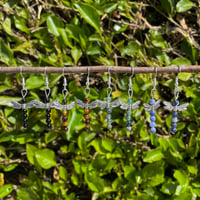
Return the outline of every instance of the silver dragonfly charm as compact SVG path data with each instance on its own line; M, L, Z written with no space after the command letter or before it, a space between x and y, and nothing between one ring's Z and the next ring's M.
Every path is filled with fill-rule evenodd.
M105 102L100 100L96 100L98 101L98 107L105 108L113 108L118 107L121 103L122 102L118 99L112 102Z
M150 111L156 109L160 107L160 104L161 100L157 100L154 105L150 105L146 103L143 104L145 108L146 111Z
M90 108L93 109L91 108L96 108L98 104L98 100L96 100L90 103L85 103L82 101L78 99L76 99L76 102L79 107L84 108L88 108L86 109Z
M30 108L34 107L34 103L31 101L28 103L21 104L17 102L13 101L10 102L13 104L13 108L17 109L21 109Z
M121 105L120 108L124 110L138 109L136 108L138 108L141 101L136 101L135 103L131 104L130 105L125 103L121 101L121 103L120 101Z
M43 108L47 109L52 108L56 108L57 104L59 100L58 99L50 103L44 103L36 100L32 100L31 103L35 106L33 107L39 108Z
M177 105L175 106L170 103L171 102L163 101L164 106L165 104L164 108L170 111L182 111L186 110L188 105L189 105L189 103L185 103L181 105Z
M53 102L52 101L53 105L52 103L52 108L54 108L60 110L70 110L74 108L76 103L77 102L73 102L67 105L66 104L64 105L60 104L58 99L56 100Z

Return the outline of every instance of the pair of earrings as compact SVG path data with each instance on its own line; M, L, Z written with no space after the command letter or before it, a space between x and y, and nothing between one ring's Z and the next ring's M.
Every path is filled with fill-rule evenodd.
M179 98L179 92L178 73L175 80L174 97L175 100L171 103L166 101L163 101L164 107L164 109L171 111L172 111L172 117L171 128L170 130L172 134L175 134L177 131L178 113L178 111L182 111L186 110L189 103L185 103L181 105L179 105L178 96ZM151 133L156 133L156 119L155 114L156 116L156 111L154 111L160 107L161 100L159 100L155 101L156 87L157 68L156 66L155 68L156 76L154 77L153 82L153 88L151 91L151 98L149 102L149 104L144 103L145 110L150 111L150 129ZM181 72L181 68L179 65L178 68L179 73Z

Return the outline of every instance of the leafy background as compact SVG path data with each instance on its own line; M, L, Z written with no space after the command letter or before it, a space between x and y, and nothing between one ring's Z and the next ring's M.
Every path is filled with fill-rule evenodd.
M29 109L29 128L25 131L21 130L22 115L20 111L12 109L10 100L21 101L21 76L0 74L0 119L0 186L0 198L14 200L41 200L58 199L75 200L80 199L105 200L114 199L127 200L164 199L187 200L200 199L199 152L200 137L199 126L199 110L200 82L197 74L180 73L179 77L180 81L180 102L190 102L188 110L180 113L177 134L173 136L169 133L171 117L170 113L160 108L157 115L157 135L150 135L148 126L149 116L142 106L137 110L133 112L133 129L130 133L126 131L124 113L121 109L113 109L113 127L112 131L107 131L105 119L106 115L105 111L98 108L91 112L91 130L86 132L82 121L83 110L78 107L69 112L68 132L61 131L60 112L56 110L52 110L53 131L47 133L45 129L45 111L38 109ZM1 0L0 5L0 60L1 66L64 66L93 65L144 66L195 65L199 63L200 21L200 2L188 0L153 0L133 1L123 0L119 1L109 0L44 0ZM44 74L24 74L28 93L27 102L33 99L44 100ZM133 84L134 95L133 100L140 100L144 103L149 101L153 78L149 75L136 75ZM169 101L173 98L174 74L158 74L158 92L155 98ZM84 100L85 75L71 75L67 75L69 92L68 101L72 102L75 97ZM107 75L97 74L91 74L91 100L106 98ZM128 76L112 74L112 97L127 102ZM62 76L49 74L51 93L51 101L63 98L61 93L63 81Z

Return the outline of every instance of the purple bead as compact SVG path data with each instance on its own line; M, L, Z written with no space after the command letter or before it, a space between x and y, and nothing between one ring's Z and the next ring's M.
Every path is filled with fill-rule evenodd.
M172 115L173 117L177 117L178 116L178 112L174 111L173 110Z
M155 100L154 99L150 99L149 102L150 105L154 105L155 104Z
M173 102L173 106L175 106L179 105L179 101L178 100L174 100Z
M151 116L150 119L153 123L154 122L156 121L156 117L155 116Z
M172 117L172 122L178 122L178 118L176 117Z
M156 128L153 127L150 129L151 133L156 133Z
M151 129L152 128L156 126L156 123L155 122L151 122L150 125Z
M151 110L150 113L151 116L155 116L155 111L153 110Z
M171 128L172 135L173 133L174 135L177 131L177 129L175 128Z
M171 122L171 127L174 128L178 127L177 126L177 123L173 122L172 124Z

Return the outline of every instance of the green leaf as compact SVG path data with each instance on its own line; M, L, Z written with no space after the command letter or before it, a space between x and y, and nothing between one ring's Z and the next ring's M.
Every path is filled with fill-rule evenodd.
M34 76L36 75L29 77L26 81L26 88L28 89L32 89L39 88L44 85L44 78L41 76Z
M81 49L77 47L73 47L71 51L71 54L74 60L75 64L76 65L78 61L81 57L82 56L82 52Z
M21 97L16 97L4 96L0 96L0 105L9 106L13 106L11 102L12 101L20 101L21 99Z
M183 170L177 170L174 172L174 176L182 187L185 188L187 188L189 183L189 179L187 173Z
M52 131L48 132L45 136L45 143L47 144L51 142L57 138L58 134L57 132Z
M35 157L40 166L45 169L48 169L54 166L56 166L55 155L54 151L53 151L49 149L42 149L44 150L39 150L35 152Z
M61 20L61 19L55 16L50 16L52 15L48 16L47 21L47 23L48 31L54 35L58 37L59 35L60 37L60 34L59 29L60 29L64 28L64 24Z
M65 168L62 166L60 166L59 169L59 177L64 180L66 181L68 177L68 174L66 168Z
M17 200L29 200L27 199L34 200L38 200L40 199L35 191L28 188L21 188L23 189L18 189L17 192Z
M82 3L78 2L80 3L75 3L75 7L77 8L81 15L85 20L88 23L96 29L99 33L101 35L100 21L100 17L96 9L90 5L83 3Z
M160 148L159 147L157 148L147 152L143 159L144 162L149 162L149 163L153 162L158 161L164 158L164 155L162 153Z
M35 153L38 149L34 146L30 144L28 144L26 145L27 159L28 159L30 163L34 165L35 163L34 158L35 160Z
M132 166L125 166L124 169L124 177L128 180L132 182L135 182L136 168Z
M171 17L173 14L173 7L174 7L172 3L174 1L170 0L160 0L161 4L162 7L165 12Z
M69 115L69 118L68 122L69 120L68 129L66 135L67 136L67 140L70 140L72 136L75 129L76 129L77 123L78 125L82 117L82 113L81 113L76 109L77 110L72 110L74 111L70 114L72 115Z
M101 144L103 148L109 152L113 152L113 151L115 147L115 143L112 139L108 138L104 138L101 140Z
M182 66L187 65L191 65L190 59L189 61L188 59L183 57L180 57L175 59L171 62L171 65L174 65L179 66L177 65Z
M181 0L176 4L176 8L177 12L184 12L190 9L195 6L195 4L189 0Z
M13 188L11 184L6 184L2 186L0 186L0 198L4 198L5 197L13 191Z
M10 65L13 63L13 52L8 45L5 44L2 38L0 38L0 61L4 62L5 64Z
M136 54L139 50L140 49L139 45L135 42L133 41L128 42L128 45L123 49L121 54L123 55L121 56L129 55L127 56L132 56Z
M28 35L30 31L28 27L27 29L26 22L27 21L23 18L16 15L14 17L14 21L16 28L23 32L27 33Z

